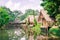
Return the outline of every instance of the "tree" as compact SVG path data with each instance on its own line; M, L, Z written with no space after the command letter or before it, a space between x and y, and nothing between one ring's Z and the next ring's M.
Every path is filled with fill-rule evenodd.
M56 17L57 25L60 25L60 15L59 13Z
M43 0L43 3L41 4L46 11L47 9L49 16L50 14L50 17L54 18L57 22L55 22L55 24L57 23L58 27L59 25L60 25L60 0ZM50 36L55 37L53 36L57 37L60 37L60 33L58 32L60 32L60 28L59 27L56 28L55 26L53 28L52 26L49 30L49 34ZM51 34L52 35L50 35L50 34Z
M26 15L33 15L33 12L35 16L36 15L38 14L38 10L27 9L25 12Z
M20 11L16 10L14 11L13 12L16 17L19 15L24 14Z
M17 10L13 11L14 16L15 14L15 19L19 18L20 20L20 17L23 13L20 11ZM21 19L22 19L22 18L21 17Z
M49 29L49 33L51 33L49 35L53 37L60 37L60 29L57 27L58 28L52 27Z
M10 22L15 20L15 16L13 12L13 10L12 12L9 8L3 7L2 8L6 10L10 16L11 19L10 20L9 18Z
M14 16L12 15L15 15L11 13L13 12L9 10L11 9L4 7L0 7L0 28L1 28L6 24L10 22L13 18Z
M9 22L10 16L6 10L7 9L5 9L1 7L0 8L0 28L5 24L7 24Z
M44 9L48 11L48 13L51 17L56 18L54 17L58 14L60 14L59 8L60 4L60 0L43 0L43 3L41 4L44 8Z
M34 15L38 15L39 11L37 10L27 9L25 12L25 14L21 15L20 20L23 20L30 15ZM34 13L35 14L33 14L33 13Z

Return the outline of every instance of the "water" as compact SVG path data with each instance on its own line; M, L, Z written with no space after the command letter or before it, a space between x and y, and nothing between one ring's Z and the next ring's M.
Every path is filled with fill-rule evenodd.
M22 29L18 28L17 29L13 29L3 30L4 31L0 30L0 40L26 40L27 39L25 33Z

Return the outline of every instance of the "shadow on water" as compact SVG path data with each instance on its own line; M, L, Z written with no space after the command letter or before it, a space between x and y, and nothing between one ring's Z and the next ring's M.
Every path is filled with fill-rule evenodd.
M27 38L25 33L22 28L18 27L17 28L15 27L10 27L12 26L9 27L4 30L0 30L0 40L28 40L28 38ZM45 33L49 33L45 31L47 30L43 28L41 28L42 32L45 32L41 34L45 36L47 34ZM48 38L48 40L60 40L60 38ZM44 40L45 40L45 39L44 38Z
M13 28L15 29L10 29L0 30L0 40L27 40L25 33L21 28Z
M6 30L0 30L0 40L9 40L9 38L8 34Z

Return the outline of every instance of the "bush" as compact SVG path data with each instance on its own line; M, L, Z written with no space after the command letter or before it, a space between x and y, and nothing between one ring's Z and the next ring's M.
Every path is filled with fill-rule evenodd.
M59 27L55 28L54 29L53 27L49 29L49 35L52 36L56 37L60 37L60 31Z

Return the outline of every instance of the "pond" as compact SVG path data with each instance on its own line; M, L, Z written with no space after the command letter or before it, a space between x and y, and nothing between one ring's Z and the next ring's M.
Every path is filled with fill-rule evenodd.
M20 28L15 28L17 29L12 29L0 30L0 40L27 40L27 38L24 31Z
M12 27L13 28L9 27L11 28L8 27L8 28L4 30L0 30L0 40L28 40L28 38L25 33L23 29L19 27L18 28ZM46 39L44 39L47 33L48 33L46 29L45 28L41 28L42 32L42 34L40 35L42 35L40 39L44 40ZM48 40L60 40L60 38L48 38Z

